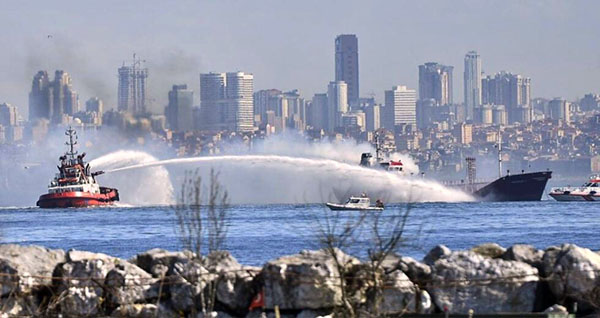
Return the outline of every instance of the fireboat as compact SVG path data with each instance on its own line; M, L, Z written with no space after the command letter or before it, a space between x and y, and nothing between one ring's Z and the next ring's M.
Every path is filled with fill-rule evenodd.
M89 164L84 162L85 152L79 155L75 148L77 137L76 131L69 127L65 133L69 139L65 144L70 148L63 156L59 157L60 163L57 167L59 171L50 183L48 187L48 193L40 196L36 204L39 208L58 208L99 206L110 205L119 200L119 194L117 189L99 186L96 180L96 176L103 174L103 171L91 172Z

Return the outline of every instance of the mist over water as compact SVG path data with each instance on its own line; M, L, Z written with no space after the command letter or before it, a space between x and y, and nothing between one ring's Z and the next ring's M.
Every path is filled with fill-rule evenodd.
M471 201L472 197L462 192L447 188L434 181L410 176L410 172L418 176L418 168L408 155L393 154L392 158L402 160L407 175L399 175L358 166L361 152L375 152L371 145L352 141L331 141L309 142L301 136L290 134L272 136L264 140L256 141L250 146L241 142L230 142L223 145L220 156L169 159L174 156L169 149L158 144L135 145L121 141L115 132L103 131L96 133L81 133L77 150L86 153L93 171L104 170L106 174L98 176L99 183L103 186L118 188L122 204L133 206L166 205L174 203L186 171L197 169L203 180L207 180L211 169L219 173L219 180L229 192L232 203L264 204L275 203L316 203L345 201L348 196L366 193L373 199L382 198L384 202L425 201ZM34 206L39 195L46 192L46 186L56 172L57 158L65 151L63 130L52 134L46 144L33 146L27 151L26 163L15 166L8 158L0 156L0 165L7 174L1 180L0 206Z
M273 155L229 155L221 156L182 158L154 161L146 161L133 165L117 164L122 167L107 170L107 177L135 171L144 171L161 167L174 167L180 169L199 169L201 176L206 180L208 171L213 168L221 174L219 180L229 192L232 203L262 204L273 203L321 203L327 201L344 201L348 196L366 193L373 199L383 198L385 202L404 202L408 201L427 202L439 201L452 202L473 200L470 196L462 192L447 188L433 181L370 169L329 159L315 159ZM161 171L150 172L155 180L145 185L142 191L147 191L142 195L147 196L151 193L155 196L168 197L164 190L172 194L172 188L168 175ZM119 152L100 158L103 162L119 162L120 158L128 155L141 157L139 153Z

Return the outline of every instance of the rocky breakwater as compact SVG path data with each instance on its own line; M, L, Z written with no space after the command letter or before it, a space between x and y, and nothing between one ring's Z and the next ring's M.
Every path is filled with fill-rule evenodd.
M282 316L291 318L330 317L346 306L353 306L357 314L372 312L374 304L370 299L374 286L382 286L376 312L382 315L400 315L406 313L430 313L446 311L453 313L476 313L563 311L577 303L580 312L595 312L600 306L600 255L590 250L570 244L539 250L527 245L514 245L506 249L496 244L484 244L467 251L452 251L444 246L434 247L422 261L394 254L386 258L378 275L371 275L365 272L368 267L365 263L338 250L336 260L324 251L305 251L268 262L262 268L241 265L228 252L215 252L200 260L192 252L175 252L153 249L126 260L99 253L53 250L35 246L0 245L0 317L249 317L260 317L264 310L271 317L276 309ZM212 312L204 314L202 309L209 299L214 299ZM375 285L370 276L379 280Z

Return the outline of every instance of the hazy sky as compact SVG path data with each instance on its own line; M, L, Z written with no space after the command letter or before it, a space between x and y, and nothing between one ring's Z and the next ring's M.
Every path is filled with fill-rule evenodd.
M334 76L334 37L343 33L356 33L359 40L360 85L362 97L374 93L381 102L383 91L395 85L405 85L417 89L418 65L430 61L453 65L455 101L462 101L464 53L474 49L482 56L484 73L504 70L532 77L532 97L562 96L572 99L589 92L600 93L600 1L328 1L324 0L278 1L147 1L18 1L0 0L0 101L17 105L25 114L32 76L39 70L63 69L71 74L82 105L90 96L99 95L110 109L116 103L117 68L135 52L147 61L153 109L162 112L171 84L185 83L197 93L200 72L241 70L255 74L255 89L276 88L284 90L297 88L309 99L314 93L325 92L327 84Z

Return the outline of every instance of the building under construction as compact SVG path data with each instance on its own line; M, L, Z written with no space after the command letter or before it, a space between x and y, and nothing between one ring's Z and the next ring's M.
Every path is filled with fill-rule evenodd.
M148 76L148 70L141 64L145 61L133 54L133 63L130 65L125 65L124 61L123 66L118 69L119 82L118 89L118 110L128 112L137 115L146 113L146 80Z

